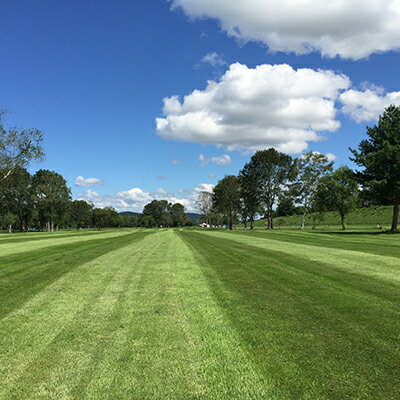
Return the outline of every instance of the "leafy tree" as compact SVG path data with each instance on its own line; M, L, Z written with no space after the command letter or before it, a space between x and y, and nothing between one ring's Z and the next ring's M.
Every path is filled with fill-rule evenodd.
M254 229L253 228L254 219L260 209L260 199L259 186L257 176L254 169L251 163L247 163L239 173L239 177L241 204L241 210L240 212L244 221L245 230L247 227L247 221L251 222L250 223L250 229Z
M303 206L304 211L301 220L301 229L304 229L306 215L310 212L315 194L317 190L320 179L325 175L332 172L334 163L329 161L325 155L315 152L310 152L303 154L303 156L297 160L297 177L291 189L296 198L297 202Z
M258 151L252 156L249 167L257 177L260 203L264 206L267 220L267 229L273 229L273 208L276 201L282 194L288 186L290 182L295 176L295 166L292 158L288 155L279 152L272 148L268 149L269 150Z
M196 203L197 207L199 210L204 216L204 222L207 224L211 223L210 222L210 216L212 208L212 193L204 191L203 191L198 194L198 195Z
M47 231L53 231L55 224L58 225L65 221L71 197L70 190L67 186L66 181L59 173L43 169L36 172L32 181L33 184L34 198L36 205L39 211L39 219L45 224Z
M377 125L371 127L367 127L367 134L369 138L361 141L357 150L350 149L354 156L351 160L364 169L357 174L366 194L367 193L378 202L390 202L393 206L393 210L391 232L397 231L399 214L400 196L400 108L391 104L380 117Z
M169 226L173 223L170 215L172 204L165 200L154 200L146 205L143 210L143 214L147 216L151 216L155 222L158 227L165 226Z
M139 219L138 223L140 227L149 228L151 228L157 226L156 222L152 216L150 215L142 215Z
M26 229L31 219L33 211L32 196L32 187L31 183L32 179L31 175L22 167L16 167L11 175L8 175L7 178L0 180L0 213L3 217L3 220L7 219L9 222L13 220L12 224L9 223L7 227L8 231L11 232L14 225L18 224L20 231L22 231ZM4 218L6 214L8 218ZM10 218L12 214L14 217Z
M42 146L43 138L43 134L40 130L34 129L24 129L12 128L6 129L3 123L5 112L0 110L0 168L3 170L0 179L5 179L18 167L27 167L32 160L41 160L44 156L44 152Z
M181 204L177 203L172 205L171 209L171 213L172 223L174 227L181 227L185 225L187 219L185 211L185 207Z
M120 216L114 208L110 207L103 208L95 208L93 211L93 223L95 227L99 230L102 228L109 228L116 227L120 226L121 222Z
M93 204L88 202L84 200L76 200L71 202L70 207L70 218L71 222L75 225L77 229L91 225L93 209Z
M340 214L342 229L346 230L345 220L345 216L355 208L356 208L358 201L358 185L355 174L348 166L342 166L330 174L325 176L320 179L318 188L315 197L315 206L318 211L336 211Z
M228 220L228 227L231 231L233 228L233 223L240 209L240 188L239 179L235 176L229 175L221 179L215 187L214 186L212 200L213 198L213 207L216 211L221 213L227 216Z
M289 216L294 215L296 211L296 208L294 204L293 199L289 196L282 196L279 200L278 207L277 205L276 213L278 217Z

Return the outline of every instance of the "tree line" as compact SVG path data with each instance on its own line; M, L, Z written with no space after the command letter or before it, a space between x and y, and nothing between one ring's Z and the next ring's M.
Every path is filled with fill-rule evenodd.
M178 203L172 204L165 200L155 200L145 206L142 214L136 215L121 215L113 207L95 208L93 204L84 200L72 200L71 192L64 177L57 172L41 169L32 175L28 172L27 168L31 162L44 159L43 140L43 133L36 129L30 129L6 128L4 121L5 112L0 110L0 225L10 233L14 230L25 231L30 229L52 231L62 228L91 228L132 227L178 227L192 224L185 212L184 206Z
M400 108L392 105L387 108L373 127L367 127L367 139L361 141L357 149L350 149L353 156L349 159L361 168L355 172L347 166L342 166L334 170L333 165L326 156L315 152L308 152L297 158L282 153L273 148L256 152L244 166L237 176L229 175L220 180L211 193L204 192L199 195L198 206L204 216L206 223L211 225L225 220L228 228L232 229L235 222L241 220L246 228L249 223L251 230L255 219L259 214L265 218L267 229L274 229L274 217L278 215L282 216L297 212L301 215L301 228L304 229L306 215L311 212L336 211L340 216L342 228L346 228L345 219L347 214L355 208L376 205L393 205L393 211L391 232L397 231L400 199Z

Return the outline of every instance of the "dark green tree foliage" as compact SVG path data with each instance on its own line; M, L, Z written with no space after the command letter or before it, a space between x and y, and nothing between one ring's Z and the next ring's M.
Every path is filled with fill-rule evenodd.
M93 220L92 222L94 226L98 229L104 228L119 227L121 224L121 217L114 208L110 207L106 207L104 208L94 208L92 215Z
M276 213L278 217L295 215L294 214L296 213L296 208L294 204L293 199L289 196L282 196L279 200L278 207L277 205Z
M32 195L32 179L30 174L22 167L15 167L12 174L10 174L5 178L0 181L0 216L4 225L6 225L9 233L16 227L21 231L26 230L31 220L33 212Z
M165 226L170 226L171 221L170 219L170 215L172 204L165 200L154 200L146 205L143 210L143 216L150 216L155 220L156 226L160 227Z
M265 207L265 215L267 219L267 229L273 229L273 208L275 203L288 186L292 179L294 179L296 172L295 166L292 158L288 155L279 152L272 148L268 149L269 150L258 151L252 156L249 167L257 177L260 203Z
M251 163L247 163L240 172L238 177L240 186L241 207L240 211L244 224L246 230L248 220L250 223L250 229L253 229L253 223L255 218L257 214L260 210L260 194L258 181L255 169L253 168Z
M304 211L303 212L301 222L301 229L304 229L306 215L310 212L315 194L319 184L319 180L325 175L333 170L333 162L329 162L328 158L324 155L316 152L309 152L302 155L302 157L296 160L297 176L291 187L291 191L296 198L296 201L302 205Z
M39 219L42 226L45 226L48 231L53 231L55 226L57 226L66 222L68 209L71 198L70 190L67 186L66 181L60 174L44 169L37 171L32 180L34 193L34 200L39 213Z
M332 173L321 178L315 196L315 208L320 211L337 211L339 214L341 219L342 229L346 230L345 219L347 214L357 207L358 201L358 185L355 174L348 166L342 166Z
M172 223L174 227L182 227L186 224L187 220L187 217L185 212L185 208L182 204L178 203L172 205L171 209L171 213Z
M0 168L3 170L0 179L5 179L18 167L27 167L31 161L44 159L44 152L42 146L43 138L43 134L40 130L34 129L30 129L6 128L4 125L4 118L5 112L0 110Z
M218 184L214 187L213 192L213 208L218 212L226 216L228 220L228 229L232 230L234 221L239 213L241 206L241 200L240 185L239 180L236 176L228 175L218 182Z
M371 127L367 127L367 134L369 138L360 142L357 150L350 149L354 156L352 160L358 165L363 168L357 175L360 182L363 186L364 191L370 195L377 202L385 204L389 203L393 204L393 213L391 231L393 232L397 231L398 224L400 197L400 108L392 105L387 108L379 119L378 124Z
M77 229L87 227L91 225L92 219L93 208L93 204L90 203L84 200L76 200L71 202L69 212L70 210L70 222L75 225Z

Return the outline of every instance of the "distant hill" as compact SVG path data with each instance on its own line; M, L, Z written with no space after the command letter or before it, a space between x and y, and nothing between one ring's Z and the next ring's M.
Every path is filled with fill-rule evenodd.
M202 216L201 214L193 213L187 213L187 217L193 222L199 222L201 220Z
M123 211L125 212L120 212L119 215L126 217L138 217L142 214L138 213L129 211Z

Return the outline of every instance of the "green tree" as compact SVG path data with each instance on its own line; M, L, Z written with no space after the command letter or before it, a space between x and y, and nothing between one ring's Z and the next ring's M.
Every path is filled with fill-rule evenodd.
M121 222L120 216L114 208L110 207L103 208L94 208L92 215L93 221L93 225L99 230L102 228L109 228L116 227L120 226Z
M154 220L157 226L160 227L170 226L172 224L172 220L170 215L171 211L172 204L165 200L154 200L145 206L142 213L147 216L151 216Z
M185 211L185 207L181 204L177 203L172 205L171 209L171 213L172 223L174 227L181 227L185 225L187 219Z
M315 195L315 208L320 211L336 211L340 214L342 229L346 230L345 219L347 214L357 207L358 199L358 185L355 174L348 166L342 166L330 174L321 178Z
M233 223L236 218L241 206L240 199L240 188L239 179L235 176L229 175L221 179L214 188L212 197L213 201L213 209L223 214L227 217L228 221L228 229L231 230L233 229Z
M71 197L70 189L67 187L66 180L59 174L55 172L41 169L42 170L37 171L32 180L34 195L34 200L39 212L39 218L48 231L54 231L55 225L59 225L65 221Z
M276 213L278 217L289 216L294 215L296 211L296 208L294 204L293 199L289 196L282 196L279 200L278 207L277 205Z
M379 118L378 124L371 127L367 127L367 134L369 138L361 141L358 147L358 151L351 149L354 157L352 159L356 164L363 168L357 175L362 186L365 192L370 194L371 197L384 202L389 201L393 206L393 210L391 232L397 231L399 214L400 196L400 107L390 105Z
M84 227L88 227L92 222L93 204L88 202L84 200L76 200L71 202L70 207L70 221L75 225L77 229Z
M296 161L297 171L297 176L295 181L291 187L292 192L296 198L296 201L302 205L304 212L303 210L301 221L301 229L304 229L306 215L310 212L315 194L317 190L320 178L333 171L333 162L329 162L328 158L322 154L315 152L309 152L304 154Z
M260 197L259 184L255 170L250 163L246 163L242 170L240 172L238 177L240 186L241 206L241 213L244 223L245 230L247 227L247 221L251 222L250 223L250 229L253 229L253 225L255 217L260 209Z
M267 229L273 229L273 208L276 201L282 194L288 186L292 179L294 179L296 171L292 157L288 155L279 152L272 148L270 149L256 152L251 159L249 169L250 167L257 178L258 184L259 201L265 208L265 215L267 219Z
M19 129L14 127L7 129L4 125L4 119L5 111L0 111L0 168L3 170L0 179L5 179L18 167L27 167L32 160L42 160L44 157L44 152L42 146L43 138L43 134L40 130L34 129Z
M33 211L32 196L32 177L23 167L15 167L12 174L7 176L7 178L0 180L0 215L2 215L4 220L13 221L12 224L8 224L7 229L10 233L14 226L18 226L20 231L27 229L31 219ZM12 214L15 217L11 217Z

